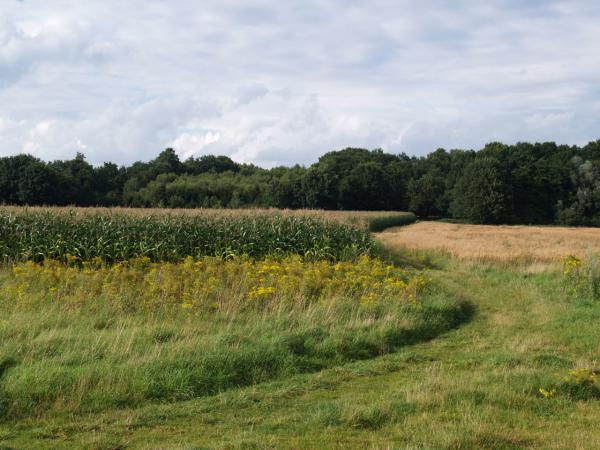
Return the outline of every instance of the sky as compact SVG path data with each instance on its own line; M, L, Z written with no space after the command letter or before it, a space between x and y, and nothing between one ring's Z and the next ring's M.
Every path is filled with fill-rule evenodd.
M550 141L581 145L600 138L600 5L599 1L507 0L468 1L416 0L237 0L0 0L0 156L25 153L47 160L72 158L81 151L93 165L109 161L122 164L153 159L165 147L173 147L182 159L209 154L227 155L238 161L264 166L309 164L328 151L349 147L380 148L388 152L422 156L438 148L480 148L488 142Z

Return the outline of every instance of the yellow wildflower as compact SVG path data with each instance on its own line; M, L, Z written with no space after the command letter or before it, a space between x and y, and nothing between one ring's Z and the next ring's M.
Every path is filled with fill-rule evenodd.
M555 396L556 394L556 389L554 388L547 390L543 388L539 388L539 393L545 398L551 398Z

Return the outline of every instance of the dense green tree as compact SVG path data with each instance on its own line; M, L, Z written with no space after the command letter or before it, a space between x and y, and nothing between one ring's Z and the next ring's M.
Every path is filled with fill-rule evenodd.
M269 195L272 200L272 206L280 208L302 208L307 206L306 198L303 189L303 179L306 174L306 168L297 165L291 168L281 167L275 168L271 171L272 179L269 185L270 193Z
M94 180L95 176L93 166L86 161L84 155L78 152L73 160L55 161L49 164L60 176L58 189L59 188L61 192L61 199L59 203L73 205L89 206L98 204L100 200L98 197Z
M226 156L206 155L181 162L173 149L167 148L149 162L136 162L125 168L108 162L95 168L79 153L72 159L47 163L27 154L0 158L0 202L14 204L83 205L170 207L259 207L345 209L411 210L423 217L440 216L462 218L479 223L566 223L576 225L600 225L600 139L582 147L558 145L552 142L508 145L496 142L488 144L480 151L454 149L449 151L440 148L424 157L390 154L377 149L348 148L327 153L311 166L278 167L266 169L249 164L236 163Z
M388 202L387 198L389 194L391 181L388 177L381 164L373 161L368 161L359 164L342 177L339 189L339 205L341 209L354 210L377 210L386 209Z
M305 207L309 208L338 209L338 195L339 177L334 170L331 170L327 167L321 167L317 165L312 165L307 171L302 180L302 189L304 198L303 202Z
M196 175L209 172L218 173L222 173L227 171L236 172L240 171L240 165L236 163L227 156L204 155L199 158L188 158L183 164L183 171L188 174Z
M444 196L446 187L445 179L442 173L433 170L426 173L420 177L415 179L411 179L408 185L408 195L410 199L409 209L418 215L424 217L439 216L444 215L447 209Z
M97 194L98 204L109 206L116 206L122 203L123 186L126 180L125 168L120 168L114 163L108 162L94 169L94 188Z
M557 218L560 223L571 225L592 225L596 226L600 225L600 162L594 162L575 156L571 161L571 180L573 187L572 194L567 204L559 200L558 205Z
M64 203L57 189L60 182L60 176L54 169L37 158L29 155L18 155L10 157L0 158L0 203L26 205L48 205Z
M158 175L168 173L173 173L178 174L182 172L183 166L174 150L171 148L167 148L158 155L150 164L151 170Z
M455 217L467 219L475 223L501 223L506 221L507 214L510 210L510 194L502 175L503 171L498 159L484 156L476 159L467 166L463 174L454 187L453 198L451 209L452 213Z

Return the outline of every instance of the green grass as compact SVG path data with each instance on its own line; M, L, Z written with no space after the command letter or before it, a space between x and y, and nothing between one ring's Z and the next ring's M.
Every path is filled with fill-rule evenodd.
M421 277L365 258L358 263L307 263L294 258L275 262L225 261L213 258L176 264L142 262L93 269L72 267L48 261L45 265L22 264L0 274L0 421L43 416L49 413L80 413L137 407L150 402L177 402L306 372L312 372L390 353L401 347L433 338L469 319L469 305L447 297L433 286L415 290L409 287ZM253 295L259 285L265 294ZM369 285L381 284L377 291Z
M600 357L600 303L580 298L573 300L560 273L528 274L518 270L473 267L446 260L428 273L449 297L470 303L475 307L474 317L460 326L429 341L416 342L379 357L352 362L313 372L291 374L269 381L186 401L152 402L135 407L111 407L98 412L70 414L59 410L38 417L8 418L0 427L0 448L145 448L168 449L217 448L379 448L436 449L600 449L600 401L592 396L580 399L561 393L549 400L539 395L538 388L560 383L569 370L578 367L598 369ZM17 366L12 366L5 370L5 377Z

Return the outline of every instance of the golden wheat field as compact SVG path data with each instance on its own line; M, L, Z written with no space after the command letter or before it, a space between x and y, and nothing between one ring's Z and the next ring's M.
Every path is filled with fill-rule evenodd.
M584 257L589 251L600 252L600 228L584 228L533 226L499 226L456 224L437 222L419 222L408 226L391 228L377 235L386 245L396 248L405 248L411 250L433 250L449 254L462 260L484 263L502 263L521 264L533 270L557 267L564 257L570 255Z

